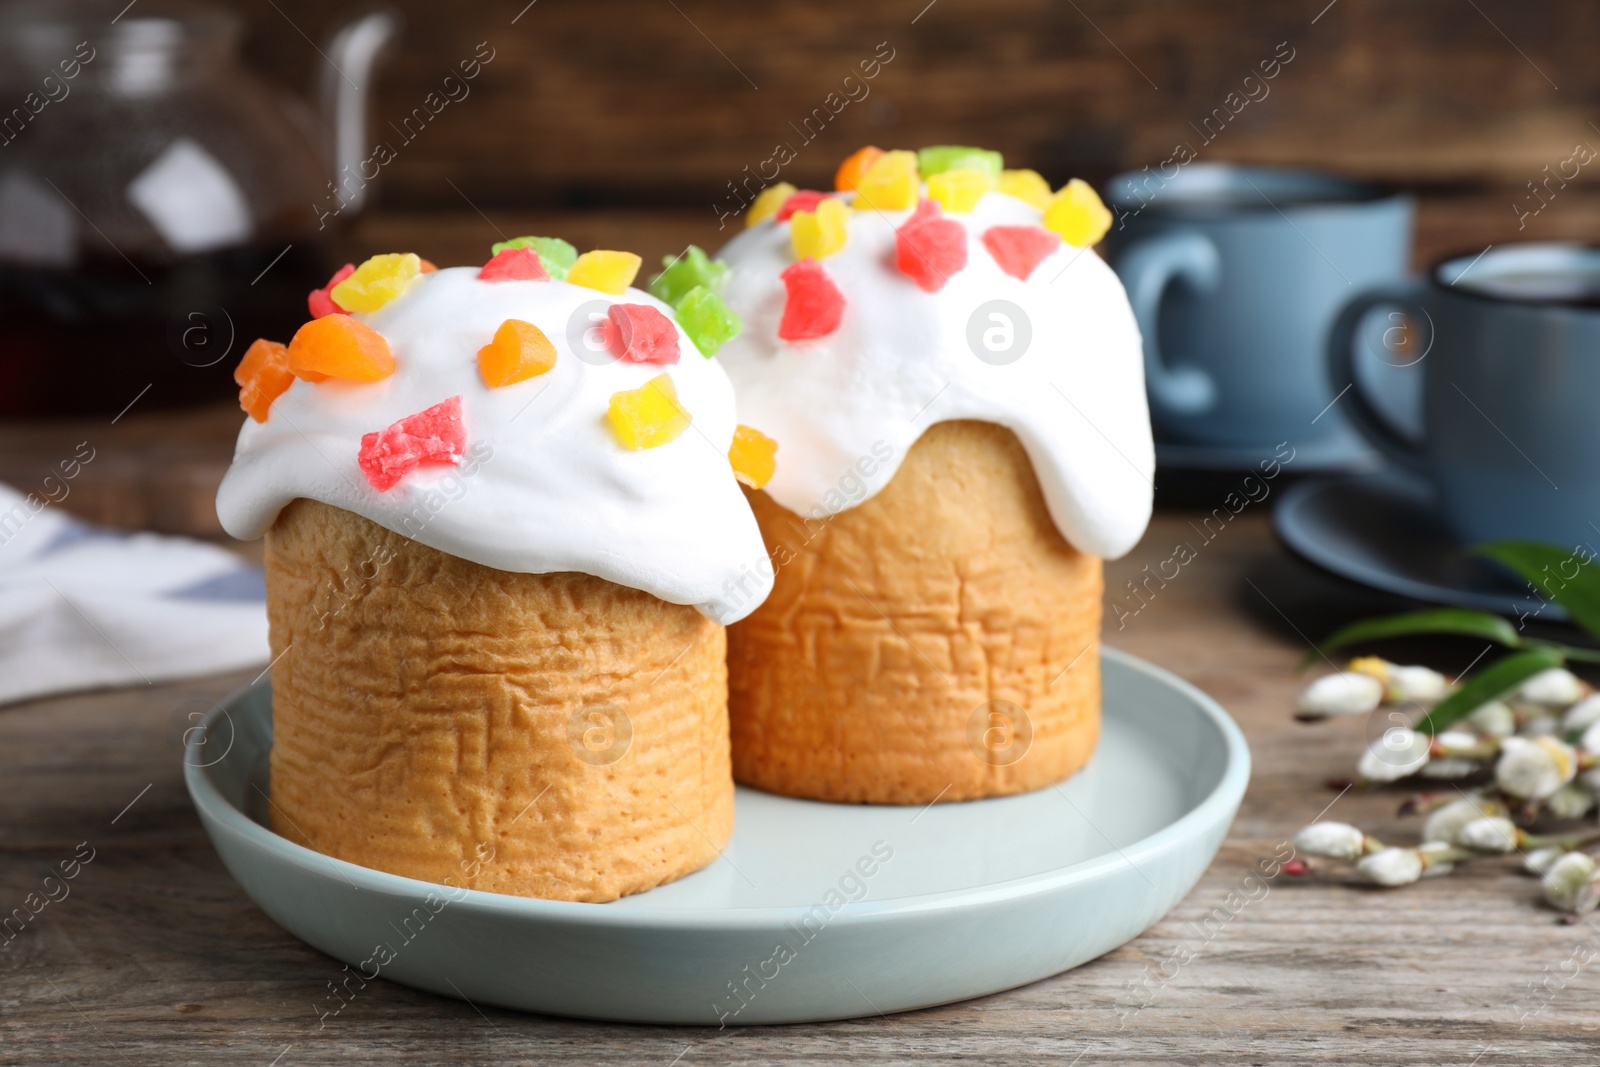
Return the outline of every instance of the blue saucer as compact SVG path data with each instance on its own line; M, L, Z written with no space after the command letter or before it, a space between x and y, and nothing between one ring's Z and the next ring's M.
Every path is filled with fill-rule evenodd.
M1430 487L1410 477L1385 471L1366 475L1312 479L1287 488L1274 511L1274 525L1281 540L1297 554L1328 571L1369 587L1427 602L1547 621L1566 621L1565 610L1534 595L1491 562L1472 556L1438 519L1438 504Z

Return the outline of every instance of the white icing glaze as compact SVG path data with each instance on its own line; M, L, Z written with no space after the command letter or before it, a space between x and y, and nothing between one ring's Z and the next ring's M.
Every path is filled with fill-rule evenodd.
M786 343L776 335L786 297L779 273L795 261L788 223L763 222L735 237L718 256L733 268L723 296L744 319L744 331L719 352L738 395L740 421L778 440L777 473L765 488L778 503L800 514L820 517L852 507L882 490L919 436L935 422L958 419L987 420L1013 429L1031 458L1055 525L1080 551L1111 559L1127 553L1144 533L1152 508L1154 452L1143 380L1141 340L1124 291L1115 274L1093 250L1061 246L1023 281L1003 273L981 241L983 232L994 225L1040 225L1042 212L1009 195L988 193L971 214L944 213L968 230L968 263L940 291L928 294L895 267L895 230L912 212L854 212L845 248L820 263L847 299L841 327L825 338ZM1031 328L1031 342L1020 357L1001 366L979 359L968 340L969 322L981 305L1003 299L1022 309ZM980 314L977 332L1002 326Z
M246 421L218 497L218 515L229 534L247 540L263 534L285 504L301 496L339 507L447 553L502 570L532 573L579 571L649 592L667 602L695 605L709 617L726 624L747 615L771 592L771 573L759 531L726 458L736 424L732 386L718 361L704 359L680 328L680 362L670 366L618 362L584 344L585 304L648 303L672 317L670 308L637 289L617 297L561 281L480 282L474 267L445 269L424 276L405 294L373 313L356 315L386 337L397 363L394 375L375 383L295 381L273 404L266 422ZM357 464L361 436L460 394L469 447L459 467L421 466L385 493L372 488ZM669 444L636 452L623 449L604 420L612 393L638 387L665 371L671 375L681 404L694 418L689 429ZM548 336L559 353L552 371L502 388L487 388L478 371L476 354L508 317L534 323Z

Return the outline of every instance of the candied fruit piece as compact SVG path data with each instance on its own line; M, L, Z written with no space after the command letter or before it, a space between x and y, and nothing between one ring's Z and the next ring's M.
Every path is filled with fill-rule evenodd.
M857 205L876 210L902 210L911 208L916 204L919 193L919 180L916 154L910 151L889 151L880 156L859 180L856 189Z
M432 273L438 270L437 266L430 261L424 258L419 258L419 274L425 274Z
M789 221L797 212L804 211L810 212L815 211L818 205L828 199L834 198L835 194L827 193L814 190L799 190L789 196L779 208L773 219L777 222Z
M1096 244L1109 229L1113 216L1094 189L1081 179L1075 178L1055 194L1045 211L1044 226L1058 234L1070 245L1081 248Z
M636 389L614 392L609 402L608 421L616 437L625 448L637 451L665 445L680 436L691 425L691 416L678 401L676 389L669 374L663 373Z
M406 475L423 463L435 464L458 463L465 449L466 437L462 416L462 397L458 395L429 408L399 420L380 432L371 432L362 436L357 462L371 485L380 492L390 489Z
M352 275L356 269L354 264L347 263L337 271L322 288L312 290L308 295L308 305L311 318L319 318L331 314L347 314L348 312L334 301L329 291Z
M679 303L676 310L678 322L705 358L713 357L723 344L737 336L742 329L742 321L715 292L705 286L697 286L686 294Z
M354 312L374 312L401 295L421 275L421 259L413 253L391 253L372 256L357 267L351 276L331 288L330 295L339 307Z
M911 227L932 219L942 217L942 210L937 201L927 198L918 201L915 209L902 225L902 229Z
M944 287L950 276L967 266L967 231L960 223L939 216L937 206L931 201L923 201L916 212L896 232L896 264L899 270L927 292L936 292Z
M507 249L520 248L531 249L539 256L541 267L554 280L564 280L577 255L575 247L563 239L543 236L521 236L493 244L491 249L492 255L498 255Z
M595 250L579 255L569 270L566 279L569 283L616 295L622 294L632 283L643 261L638 255L628 252L604 250Z
M234 373L234 379L240 386L240 407L257 422L265 422L272 402L286 391L295 379L287 360L288 347L283 344L259 338L251 344Z
M775 456L778 446L776 441L750 427L741 424L736 427L729 453L729 460L738 481L757 490L763 487L772 479L776 467Z
M492 388L503 387L548 372L556 364L557 352L551 341L537 326L523 320L507 319L499 327L490 343L479 349L477 356L480 373L485 383Z
M481 280L495 282L516 280L549 281L550 277L542 267L539 255L530 248L508 248L496 253L480 270L477 277Z
M746 213L745 224L747 228L774 217L787 200L798 191L796 187L789 182L779 182L765 189L753 200Z
M999 179L999 191L1021 200L1042 211L1048 207L1052 197L1052 192L1048 183L1040 174L1030 169L1003 170Z
M689 292L699 286L714 290L721 289L730 268L724 263L711 259L699 246L690 244L680 256L663 258L664 270L651 278L647 288L652 295L675 308Z
M840 327L846 299L817 260L805 259L789 266L779 275L786 289L786 301L778 329L780 339L791 341L812 339L827 336Z
M655 307L644 304L618 303L608 309L608 322L604 330L610 350L620 359L628 362L670 365L678 362L680 355L677 329L672 320Z
M973 210L984 195L996 188L996 180L987 174L976 170L962 168L940 172L927 179L928 195L946 210L955 213L968 213Z
M876 161L884 155L883 149L869 145L860 149L845 159L835 173L835 187L839 192L856 190L861 179Z
M797 257L819 259L835 254L845 246L848 238L848 221L851 210L835 197L818 202L814 211L797 211L791 219L791 241Z
M1059 235L1039 226L994 226L985 231L982 240L992 257L1005 273L1022 280L1027 280L1038 265L1060 247L1061 239Z
M917 154L918 167L924 179L940 173L960 169L970 169L977 170L996 180L1001 176L1003 162L1001 153L968 146L946 146L923 147Z
M373 328L347 315L329 315L306 323L296 333L288 346L287 359L288 367L296 377L311 381L320 381L330 377L362 382L382 380L394 372L395 362L387 340Z

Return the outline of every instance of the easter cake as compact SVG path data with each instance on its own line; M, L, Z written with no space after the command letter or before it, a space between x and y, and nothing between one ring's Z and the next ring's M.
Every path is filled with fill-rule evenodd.
M769 482L747 492L766 541L775 580L772 596L728 631L734 777L777 793L835 801L919 804L1022 792L1058 781L1084 766L1099 736L1101 560L1125 554L1139 540L1151 513L1154 454L1143 383L1140 336L1118 277L1092 249L1112 218L1090 186L1076 179L1055 192L1033 171L1005 170L996 152L948 146L914 152L862 149L840 167L833 192L770 186L749 207L746 229L722 250L726 302L745 327L718 355L734 384L741 420L777 451Z
M736 433L733 392L723 368L704 354L738 325L713 293L696 294L684 313L631 286L640 259L626 252L577 250L556 238L520 238L497 246L485 265L436 270L413 254L382 255L346 268L310 297L311 318L286 345L256 341L236 372L247 418L217 501L224 528L241 539L264 535L274 701L269 818L274 831L324 854L396 874L475 889L574 901L606 901L672 880L712 862L730 837L733 813L726 706L725 623L742 617L766 594L762 541L729 459Z

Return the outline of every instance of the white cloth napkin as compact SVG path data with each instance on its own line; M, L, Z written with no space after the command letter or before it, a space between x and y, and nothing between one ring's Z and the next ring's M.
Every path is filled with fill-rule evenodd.
M70 516L38 495L26 496L0 484L0 703L83 689L159 682L264 664L269 655L262 571L222 548L186 538L127 532L94 526Z

